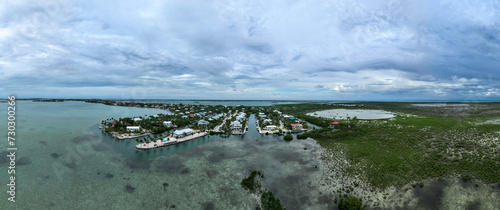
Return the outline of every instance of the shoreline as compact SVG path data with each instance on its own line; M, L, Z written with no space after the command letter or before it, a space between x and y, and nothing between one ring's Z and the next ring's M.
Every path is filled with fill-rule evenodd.
M208 133L210 132L202 132L196 131L191 135L190 135L180 138L170 137L166 137L153 141L149 143L143 143L135 145L135 149L146 150L151 149L168 146L188 141L201 137L203 137L210 134ZM168 139L170 139L166 142L163 142Z
M114 138L120 140L132 139L141 137L151 135L151 133L149 132L141 134L137 134L133 133L129 134L120 134L116 132L106 132L103 126L99 126L99 130L100 128L102 132L109 134Z

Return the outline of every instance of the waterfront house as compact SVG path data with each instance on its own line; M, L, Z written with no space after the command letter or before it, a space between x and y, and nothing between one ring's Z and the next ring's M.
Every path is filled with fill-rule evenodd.
M334 128L336 127L334 126L336 126L340 123L336 121L332 122L331 122L329 127Z
M292 130L302 130L303 129L303 125L301 124L291 124L292 128Z
M269 125L265 127L265 130L270 131L276 130L277 128L277 126L275 125Z
M111 121L110 124L114 126L116 123L116 121Z
M141 118L137 117L133 119L134 122L141 121L143 119Z
M163 125L167 127L171 127L173 125L172 122L173 121L163 121Z
M174 135L175 137L179 137L179 138L183 137L187 135L191 135L193 132L193 130L188 128L180 130L178 130L174 131Z
M242 124L238 121L233 121L230 125L231 128L234 129L241 129L242 128Z
M139 131L140 130L140 126L128 126L126 127L127 131Z
M236 119L241 121L242 120L245 118L246 114L247 113L243 113L243 112L239 114L236 118Z

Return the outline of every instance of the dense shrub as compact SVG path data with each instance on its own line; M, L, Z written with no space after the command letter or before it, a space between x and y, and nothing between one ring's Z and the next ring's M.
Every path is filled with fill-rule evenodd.
M353 196L352 195L348 195L345 199L343 198L341 198L338 205L339 209L344 210L362 210L364 209L362 205L361 199Z
M248 177L243 179L241 182L242 187L249 190L250 192L254 193L256 189L256 188L260 187L260 185L255 179L257 175L263 178L263 174L259 171L252 171Z
M263 210L284 210L287 208L282 207L282 205L278 197L277 199L272 192L267 190L261 194L261 206Z
M351 195L349 195L344 199L345 198L340 198L339 205L339 209L346 210L355 210L364 209L360 198L355 197Z

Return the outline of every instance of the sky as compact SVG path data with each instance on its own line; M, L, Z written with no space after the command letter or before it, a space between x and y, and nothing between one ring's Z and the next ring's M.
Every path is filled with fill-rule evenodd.
M250 0L246 1L225 0L111 1L68 1L64 0L20 1L0 0L0 94L6 96L14 93L18 97L67 98L152 99L341 100L387 100L391 101L420 100L500 100L500 4L499 0L463 1L452 0L386 1L328 0L286 1Z

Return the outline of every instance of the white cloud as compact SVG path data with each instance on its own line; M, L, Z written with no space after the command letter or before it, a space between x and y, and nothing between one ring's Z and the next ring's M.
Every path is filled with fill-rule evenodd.
M482 97L498 97L498 70L500 53L500 4L495 1L484 2L452 1L282 1L226 1L176 1L93 1L75 2L69 1L45 2L18 1L0 4L0 82L15 81L20 85L11 84L1 92L16 92L24 85L39 81L40 88L61 87L57 94L83 95L92 87L100 91L101 96L114 97L125 85L146 87L149 97L165 97L162 91L183 93L187 95L172 95L168 97L239 98L257 99L261 98L348 99L354 95L371 100L381 98L394 100L411 95L422 98L453 98L468 97L472 94ZM37 96L38 92L23 91L26 95ZM52 98L54 88L43 95Z

